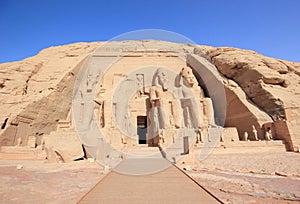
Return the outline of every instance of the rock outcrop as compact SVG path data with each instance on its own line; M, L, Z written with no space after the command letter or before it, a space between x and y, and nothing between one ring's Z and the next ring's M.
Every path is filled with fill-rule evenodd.
M300 63L279 60L261 55L253 51L223 47L218 48L206 46L193 45L195 49L193 54L194 58L200 57L205 58L216 66L222 78L222 82L225 88L227 108L225 126L229 127L236 126L241 140L243 133L248 132L249 138L254 140L253 125L256 129L259 139L264 139L264 125L271 126L277 133L276 139L285 140L288 150L297 150L300 144L300 135L299 131L300 123L298 116L300 112ZM26 137L47 134L56 129L59 120L67 118L70 109L74 82L76 76L85 58L102 44L98 42L92 43L78 43L48 48L42 51L38 55L16 62L0 64L0 109L1 113L0 118L1 131L0 136L0 145L15 145L19 142L12 135L16 135L26 140Z
M2 127L0 141L0 145L16 145L17 141L11 135L16 134L25 137L29 135L36 135L47 134L56 129L56 126L59 119L66 119L70 108L74 81L81 64L88 55L94 51L101 43L77 43L68 45L52 47L42 50L38 55L23 60L19 62L5 63L0 65L0 99L1 103L0 110L1 112L0 119Z
M209 47L201 47L207 57L218 69L225 78L236 82L238 86L247 96L247 100L261 110L268 114L276 124L278 124L278 132L282 132L284 135L284 130L279 130L287 128L290 136L281 135L281 139L286 139L287 143L290 143L289 139L285 138L291 137L295 145L295 149L299 149L300 139L300 130L299 132L300 120L295 116L300 114L300 80L299 75L300 67L300 63L286 61L272 58L261 55L253 51L224 47L219 48ZM286 127L281 126L283 121L286 122ZM228 114L231 112L229 107Z

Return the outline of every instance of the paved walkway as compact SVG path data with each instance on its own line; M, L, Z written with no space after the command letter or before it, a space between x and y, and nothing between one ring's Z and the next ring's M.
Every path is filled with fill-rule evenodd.
M173 204L177 203L184 204L190 204L206 203L210 204L219 203L216 199L204 190L184 173L171 164L168 168L163 171L154 174L134 176L122 174L115 172L111 172L104 178L89 192L79 201L80 204L89 203L102 203L109 204L114 203L121 204L125 203L132 204L138 203L139 204L149 204L156 203ZM136 165L136 161L128 159L121 163L121 166L129 166ZM152 160L152 163L157 162Z

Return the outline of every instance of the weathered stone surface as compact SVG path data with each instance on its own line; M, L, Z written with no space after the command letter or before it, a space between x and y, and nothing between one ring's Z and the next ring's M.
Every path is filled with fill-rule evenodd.
M223 76L236 82L238 85L246 95L248 100L271 117L273 121L285 121L288 133L286 132L284 136L280 132L281 138L285 138L289 137L294 142L291 142L288 149L292 149L297 150L300 143L300 129L299 131L300 122L295 115L299 115L300 99L300 63L296 62L290 62L272 58L261 55L253 51L224 47L217 48L206 46L202 46L200 51L208 56L208 58L218 69Z
M261 110L250 101L249 100L243 90L232 80L220 76L216 68L212 67L212 65L206 60L202 58L202 55L198 55L199 51L195 50L196 55L189 55L187 59L188 64L195 69L197 68L200 70L201 80L198 81L204 81L203 85L206 89L209 95L214 101L214 111L218 118L224 118L223 121L224 125L228 127L237 127L241 140L245 132L247 132L251 139L255 138L252 131L252 125L254 125L258 131L258 137L263 139L263 132L260 128L264 123L272 121L272 120L266 113ZM240 121L248 121L246 122L242 122Z
M66 117L70 108L74 81L76 73L80 67L80 63L84 60L87 55L100 45L100 43L78 43L62 46L51 47L41 51L38 55L23 60L18 62L6 63L0 65L0 98L1 104L0 109L1 113L0 118L1 125L7 118L6 126L9 126L18 115L23 117L32 119L31 127L28 131L28 135L35 135L37 131L46 134L55 129L58 120ZM4 127L1 131L0 144L13 145L13 134Z
M228 79L233 79L243 90L254 103L267 113L275 120L286 119L284 108L293 104L299 107L299 91L300 93L299 84L299 78L297 78L297 69L299 72L299 64L297 63L286 62L261 55L253 51L222 47L220 48L206 47L202 47L220 72ZM286 97L286 94L291 92L297 95L296 98L292 97Z
M126 60L136 60L130 63L140 66L155 65L154 61L147 61L146 57L165 56L167 60L162 63L180 69L177 62L173 61L177 56L184 56L188 53L193 53L194 58L202 63L207 64L213 63L221 75L219 82L224 85L226 96L226 115L225 126L237 128L241 140L246 131L250 140L254 140L253 125L257 132L258 139L264 139L263 124L278 121L285 124L283 129L288 132L278 130L280 133L277 139L282 139L286 141L291 150L297 149L300 144L299 131L300 122L297 116L300 114L300 63L284 61L264 56L252 51L223 47L217 48L208 46L184 45L159 41L133 41L124 43L123 48L112 47L111 53L127 53ZM12 137L18 134L26 139L35 135L47 134L56 129L59 120L66 118L69 113L75 77L88 55L102 44L101 43L78 43L69 45L53 47L41 51L37 56L25 59L19 62L0 64L0 109L1 113L0 120L2 128L0 134L0 145L15 145L17 141ZM101 57L105 52L99 48L93 55ZM23 136L20 129L28 126L27 135ZM114 81L119 76L112 70L111 74ZM19 117L28 122L23 123L15 120ZM122 69L126 72L129 68L124 65ZM196 76L201 87L203 82ZM274 123L272 131L277 129ZM131 44L130 49L124 45ZM147 46L147 54L143 49ZM138 60L142 56L144 61ZM222 105L218 108L222 111ZM114 67L118 67L117 63Z
M253 140L255 139L252 129L252 125L257 127L261 127L265 123L272 121L271 117L260 109L254 104L250 101L243 90L232 80L224 81L225 88L227 101L227 106L226 121L225 126L232 127L237 127L239 134L241 140L246 131L248 135L248 139ZM258 129L258 137L263 139L263 132L260 128L256 128Z
M64 130L58 130L54 132L52 132L48 135L44 136L45 147L47 150L47 157L48 161L67 162L69 162L83 157L84 155L79 138L75 130L70 129L66 131Z

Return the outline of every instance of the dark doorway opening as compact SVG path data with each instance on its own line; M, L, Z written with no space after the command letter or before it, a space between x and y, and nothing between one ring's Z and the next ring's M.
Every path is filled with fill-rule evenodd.
M137 116L137 129L138 139L139 144L147 144L147 135L146 137L147 131L147 116Z

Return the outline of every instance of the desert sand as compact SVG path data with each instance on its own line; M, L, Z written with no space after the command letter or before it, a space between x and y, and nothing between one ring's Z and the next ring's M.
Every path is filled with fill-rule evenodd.
M300 158L300 153L282 152L275 153L260 153L211 155L205 160L193 165L180 164L181 169L186 169L186 172L200 184L216 196L225 203L300 203L300 170L299 166Z

